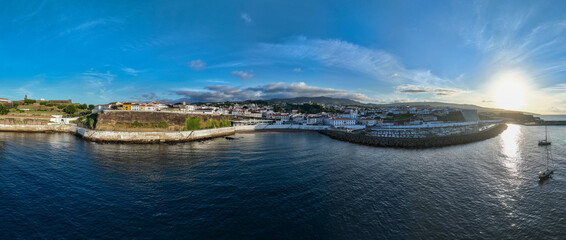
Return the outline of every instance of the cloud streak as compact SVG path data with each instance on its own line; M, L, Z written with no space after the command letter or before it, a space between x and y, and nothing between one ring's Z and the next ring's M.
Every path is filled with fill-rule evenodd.
M401 85L397 87L396 88L396 93L418 94L424 93L428 94L432 94L438 96L445 96L458 94L466 92L458 89L438 88L423 86L419 86L415 85L405 84L406 85Z
M240 16L242 20L244 20L245 23L249 24L253 23L253 21L251 17L246 13L242 13Z
M225 85L214 85L205 87L203 91L191 90L178 90L172 92L183 97L175 101L200 102L242 101L247 100L282 98L305 97L318 97L322 96L338 98L344 98L366 102L377 101L363 94L351 92L352 91L329 88L322 88L308 85L302 82L296 83L274 83L253 87L244 88Z
M254 72L238 71L232 71L230 74L239 78L243 80L245 80L253 78L256 75L252 73Z
M122 68L123 71L129 75L134 76L138 76L138 73L141 71L137 70L136 70L132 68L129 68L125 67L127 68Z
M409 69L405 68L398 58L391 53L381 50L376 50L364 47L344 41L339 40L309 39L305 37L298 37L280 44L266 43L259 44L258 48L250 51L249 55L253 57L256 61L251 62L270 63L274 62L279 63L297 64L297 62L314 63L318 64L323 68L331 70L339 69L359 74L365 74L377 80L392 83L406 83L426 85L452 85L452 80L440 77L434 74L429 70L415 69Z
M188 62L188 67L193 68L191 69L199 71L205 69L206 65L207 64L203 61L199 59L198 60L194 60L189 63Z

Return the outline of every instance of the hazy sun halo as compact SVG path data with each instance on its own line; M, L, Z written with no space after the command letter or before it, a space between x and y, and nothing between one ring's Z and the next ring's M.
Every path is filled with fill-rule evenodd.
M507 72L499 75L496 79L495 92L494 97L495 103L497 107L509 110L521 110L525 103L525 92L524 81L525 77L521 73L517 72Z

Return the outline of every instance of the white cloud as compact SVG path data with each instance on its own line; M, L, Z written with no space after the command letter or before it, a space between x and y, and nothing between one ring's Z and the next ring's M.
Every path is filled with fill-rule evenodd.
M432 94L438 96L443 96L454 95L467 92L459 89L449 88L438 88L427 86L420 86L408 84L403 84L405 85L400 85L396 87L396 93L417 94L421 94L423 93L428 94Z
M298 37L280 44L264 43L260 44L255 50L250 51L250 55L263 60L263 62L286 62L290 64L302 61L309 63L318 63L323 67L331 70L336 69L346 70L355 73L368 75L378 81L388 82L397 84L402 83L418 84L425 85L429 84L438 85L451 85L453 81L432 74L430 70L414 69L407 69L403 65L393 54L385 51L372 49L353 44L345 41L335 40L309 39L305 37Z
M345 98L359 101L370 102L381 102L365 95L346 90L342 90L330 88L322 88L313 86L309 86L302 81L297 83L274 83L253 87L246 88L222 85L207 86L204 91L187 89L174 91L173 92L184 97L178 100L183 100L191 102L208 102L231 101L238 101L258 99L288 98L299 97L318 97L322 96L338 98Z
M232 70L231 75L236 76L239 78L244 80L253 78L256 75L252 73L254 72L238 71L233 71Z
M253 21L251 17L246 13L242 13L240 16L242 20L243 18L244 22L248 24L253 23Z
M111 100L111 96L115 90L109 85L111 85L116 76L108 71L104 72L100 72L93 69L92 69L80 75L79 78L87 87L87 94L92 95L96 95L100 98L106 101Z
M301 72L304 71L300 68L295 68L291 71L297 72Z
M136 70L132 68L122 68L123 71L132 76L138 76L138 73L141 71L137 70Z
M107 24L112 23L123 23L123 20L111 17L107 17L105 18L101 18L93 20L88 21L78 25L75 27L70 29L63 33L61 34L67 34L78 31L84 31L98 26Z
M188 64L189 67L197 71L202 70L206 67L206 63L203 61L199 59L200 60L194 60L189 63Z
M468 27L462 29L461 34L467 44L479 50L483 53L487 67L488 75L503 69L528 69L534 81L546 81L558 78L560 73L566 72L566 61L562 60L566 57L566 45L562 44L566 41L566 20L563 19L541 23L537 18L540 14L545 14L533 6L517 9L510 8L500 14L496 17L490 16L490 4L497 5L497 1L489 4L476 6L475 21Z

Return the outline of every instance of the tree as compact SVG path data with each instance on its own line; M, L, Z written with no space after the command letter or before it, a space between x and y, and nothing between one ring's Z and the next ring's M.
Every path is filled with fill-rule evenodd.
M80 104L80 109L87 109L88 105L87 107L87 104L82 104L81 106Z
M202 118L198 117L188 117L190 118L186 118L186 125L183 130L188 131L197 130L202 128Z
M31 104L36 103L36 100L30 99L25 99L24 102L26 104Z
M74 114L77 110L75 106L71 104L72 105L68 105L64 108L64 112L68 114Z
M88 106L88 110L93 110L95 107L95 105L91 104L89 105Z
M0 104L0 115L4 115L8 114L8 110L4 105Z
M16 109L18 108L18 104L17 103L13 103L13 108Z

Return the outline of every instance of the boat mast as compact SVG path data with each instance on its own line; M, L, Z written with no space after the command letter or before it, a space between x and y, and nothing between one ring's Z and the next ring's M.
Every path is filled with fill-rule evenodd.
M547 126L545 123L545 140L547 143L548 139Z

